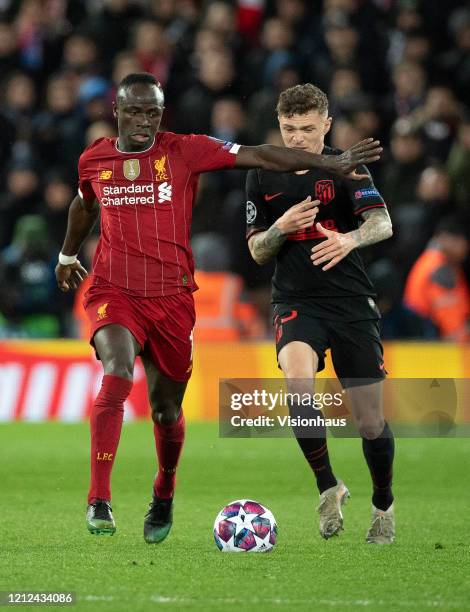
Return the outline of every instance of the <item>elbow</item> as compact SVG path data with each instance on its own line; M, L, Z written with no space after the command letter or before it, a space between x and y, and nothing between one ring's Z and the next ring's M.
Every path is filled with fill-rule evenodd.
M260 266L262 266L266 264L268 260L266 257L261 256L258 254L251 252L252 257L255 262Z
M267 258L261 254L257 253L254 249L250 249L250 253L254 261L260 266L264 265L265 264L269 261L269 258Z

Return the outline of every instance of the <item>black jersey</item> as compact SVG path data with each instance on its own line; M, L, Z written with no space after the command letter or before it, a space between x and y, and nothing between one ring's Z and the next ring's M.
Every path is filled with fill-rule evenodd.
M272 282L273 288L272 303L300 304L316 317L347 321L372 319L380 316L374 301L375 291L365 271L361 256L356 248L330 270L323 271L321 266L313 266L310 249L326 237L317 231L314 225L310 228L290 234L276 257L276 267ZM247 216L247 238L257 232L266 230L291 207L310 196L321 201L315 223L320 222L326 228L343 233L358 229L362 211L375 208L385 208L385 203L375 186L368 170L364 166L357 169L360 174L368 174L368 178L358 181L345 179L319 169L312 169L303 174L292 172L281 173L259 169L249 171L246 184L247 196L246 212ZM340 154L338 150L324 147L323 154Z

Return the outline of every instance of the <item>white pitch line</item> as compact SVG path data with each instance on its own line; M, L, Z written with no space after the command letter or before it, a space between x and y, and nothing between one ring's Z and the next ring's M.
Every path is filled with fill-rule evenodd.
M196 605L209 607L212 605L249 605L267 604L276 605L301 605L303 604L312 605L312 599L267 598L222 598L200 599L188 597L178 597L158 595L152 595L149 599L152 603L165 605L165 604ZM374 607L386 605L408 609L413 608L423 609L423 607L430 608L440 608L461 610L470 609L467 602L459 601L433 600L420 600L416 601L408 600L405 601L363 600L315 599L315 605L321 605L333 607L340 606ZM115 596L95 595L78 596L76 600L82 600L92 602L111 602L117 599Z
M213 604L249 604L253 605L260 604L289 605L311 604L312 600L308 599L268 598L223 598L199 599L184 597L174 597L154 595L149 598L153 603L168 604L204 604L208 605ZM327 599L315 599L315 605L320 604L333 607L341 605L348 606L366 607L384 605L393 605L394 607L413 608L420 608L425 607L440 608L464 610L467 604L462 601L431 600L423 601L396 601L391 602L383 600L349 600Z

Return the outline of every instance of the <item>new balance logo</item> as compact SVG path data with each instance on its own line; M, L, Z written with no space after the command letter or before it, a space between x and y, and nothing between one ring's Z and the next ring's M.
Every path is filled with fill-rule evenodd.
M169 202L171 202L172 194L172 185L165 181L158 186L158 203Z

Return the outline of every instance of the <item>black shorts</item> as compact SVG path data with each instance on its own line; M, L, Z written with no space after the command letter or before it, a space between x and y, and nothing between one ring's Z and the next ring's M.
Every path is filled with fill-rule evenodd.
M349 322L336 321L318 318L298 309L294 309L286 304L276 304L274 310L274 320L277 356L284 346L293 341L300 341L309 344L317 355L319 360L318 371L324 370L325 364L325 350L331 349L332 362L337 376L345 387L363 384L385 378L386 374L383 357L383 348L381 344L378 319Z

